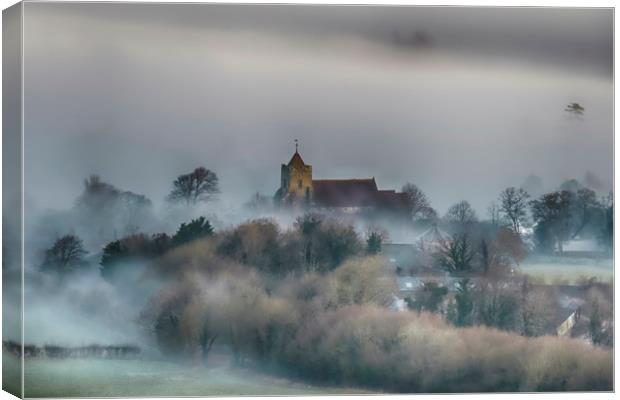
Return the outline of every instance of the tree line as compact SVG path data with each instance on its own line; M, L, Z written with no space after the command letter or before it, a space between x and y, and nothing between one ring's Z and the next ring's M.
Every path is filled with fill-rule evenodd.
M509 187L502 191L488 209L488 219L480 220L470 203L464 200L456 203L440 218L423 191L416 184L406 183L401 190L408 196L412 224L424 224L443 228L448 234L440 239L431 252L421 252L420 260L445 269L454 274L473 272L486 274L514 268L531 251L543 254L557 253L562 255L565 241L579 237L593 238L611 251L613 234L613 194L598 197L596 193L573 179L563 183L558 191L551 192L534 199L522 188ZM77 198L75 209L94 231L102 230L119 215L125 220L125 236L107 243L103 248L102 267L106 271L119 260L155 257L197 235L210 234L213 230L209 222L204 219L189 222L181 226L173 237L163 233L151 235L141 234L140 223L153 218L150 213L151 201L143 195L120 190L94 175L85 180L83 193ZM338 232L337 224L326 223L330 228L324 236L316 237L315 231L322 221L320 215L311 213L298 218L297 225L303 236L303 257L306 264L321 264L321 254L315 249L334 249L332 253L337 254L343 249L357 248L354 231ZM178 176L173 182L166 201L188 205L211 201L220 193L217 173L203 167L199 167L188 173ZM45 251L42 266L45 270L56 269L60 271L78 269L83 266L86 252L82 239L75 234L61 236ZM380 252L382 243L389 236L382 229L370 229L367 235L369 251L374 254ZM239 242L238 233L223 245L234 253ZM266 203L266 199L257 194L247 204L257 208ZM116 225L107 230L106 238L118 229ZM331 262L332 266L342 261L337 255Z
M470 203L464 200L452 205L441 219L421 189L414 184L408 183L401 189L409 198L411 217L414 222L439 225L447 229L452 234L450 251L460 257L452 257L457 265L455 269L465 269L473 257L469 257L468 250L471 245L471 232L482 229L486 226L497 228L504 227L510 230L523 241L528 239L531 243L528 249L541 254L564 254L564 245L567 241L579 238L588 238L597 242L610 253L613 245L613 194L598 196L595 191L584 186L574 178L563 183L557 191L546 193L537 198L531 198L530 194L522 188L510 187L504 189L488 208L488 219L480 220Z

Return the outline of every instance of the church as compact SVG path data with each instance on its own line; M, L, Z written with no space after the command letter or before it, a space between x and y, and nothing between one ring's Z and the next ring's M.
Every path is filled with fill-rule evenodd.
M403 217L409 214L409 202L406 194L397 192L393 190L379 190L374 177L363 179L313 179L312 166L305 163L298 151L298 145L296 144L295 152L289 162L281 165L281 180L280 187L274 197L277 204L283 207L302 208L307 208L319 211L353 214L376 215L386 215Z

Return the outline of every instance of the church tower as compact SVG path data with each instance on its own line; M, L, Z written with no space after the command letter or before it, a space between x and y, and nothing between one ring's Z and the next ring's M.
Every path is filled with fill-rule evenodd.
M310 203L313 193L312 166L305 163L298 151L298 141L295 139L295 152L288 164L281 164L281 185L278 194L282 203Z

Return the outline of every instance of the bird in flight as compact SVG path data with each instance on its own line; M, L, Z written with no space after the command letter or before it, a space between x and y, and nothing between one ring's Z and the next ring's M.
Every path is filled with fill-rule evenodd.
M566 112L576 115L583 115L585 108L578 103L576 102L571 102L573 103L569 103L565 109Z

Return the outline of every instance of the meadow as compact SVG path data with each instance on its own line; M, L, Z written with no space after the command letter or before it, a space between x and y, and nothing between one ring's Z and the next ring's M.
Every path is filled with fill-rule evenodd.
M62 360L50 359L27 359L25 366L25 397L95 397L103 394L107 397L194 396L291 395L317 395L363 393L359 390L316 386L266 374L253 370L222 365L210 367L186 365L160 360L66 359ZM19 375L19 367L17 361L13 356L5 355L3 378L16 383Z
M551 257L528 257L519 267L520 271L524 273L539 279L549 284L559 283L574 284L589 278L595 278L600 282L608 282L613 280L613 259L575 259Z

